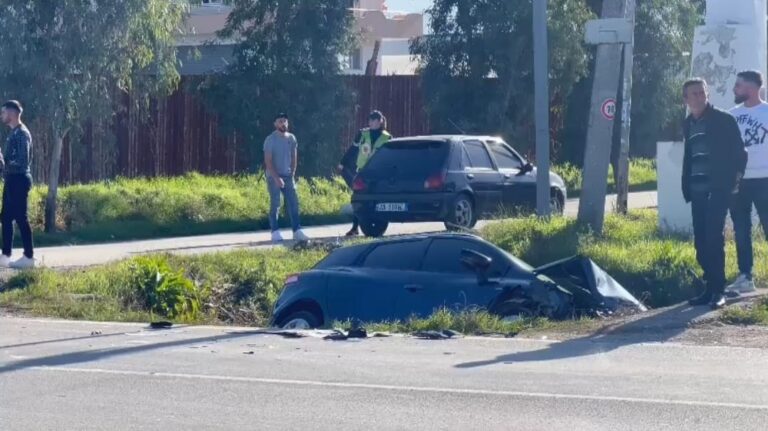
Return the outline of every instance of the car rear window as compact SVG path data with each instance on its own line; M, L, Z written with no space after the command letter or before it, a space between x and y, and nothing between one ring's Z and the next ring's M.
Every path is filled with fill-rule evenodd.
M442 141L405 141L401 142L390 142L378 150L365 167L364 172L370 176L385 176L393 178L406 179L418 178L439 172L445 165L447 156L449 152L449 143Z
M315 269L326 269L353 265L359 256L370 246L367 245L359 245L355 246L345 247L335 250L318 263L315 265Z

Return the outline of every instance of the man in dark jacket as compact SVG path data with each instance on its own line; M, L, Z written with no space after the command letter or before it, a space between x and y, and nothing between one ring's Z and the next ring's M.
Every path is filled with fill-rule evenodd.
M716 108L710 103L707 85L703 79L696 78L685 82L683 89L683 96L690 113L683 125L685 144L682 179L682 189L685 200L691 203L697 261L703 270L707 290L700 296L691 300L690 304L695 306L709 304L714 310L725 306L724 292L726 283L725 272L724 230L727 213L746 168L747 154L736 119L728 113Z

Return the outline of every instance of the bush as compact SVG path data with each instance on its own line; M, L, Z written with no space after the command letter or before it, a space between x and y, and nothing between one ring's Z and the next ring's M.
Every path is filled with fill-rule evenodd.
M185 277L182 270L172 270L166 259L162 257L140 257L131 262L129 284L135 290L140 302L144 304L148 310L168 318L194 321L200 313L200 296L198 290L193 282Z

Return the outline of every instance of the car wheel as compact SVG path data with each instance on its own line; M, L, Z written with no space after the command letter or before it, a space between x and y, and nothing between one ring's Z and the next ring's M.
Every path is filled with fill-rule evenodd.
M516 292L510 297L506 299L494 308L494 313L506 320L512 320L510 321L539 317L540 311L536 303L520 292Z
M360 225L361 229L365 236L370 237L377 238L383 236L386 231L388 227L388 222L365 220L361 220Z
M554 215L564 215L564 207L565 203L562 195L557 191L553 190L551 194L550 202L551 214Z
M477 223L477 216L475 210L474 204L470 196L466 194L459 194L453 201L449 209L448 217L445 223L446 228L451 231L458 231L472 229Z
M298 311L290 314L280 321L280 322L277 326L282 329L293 330L298 330L313 329L320 326L320 319L311 312L307 311Z

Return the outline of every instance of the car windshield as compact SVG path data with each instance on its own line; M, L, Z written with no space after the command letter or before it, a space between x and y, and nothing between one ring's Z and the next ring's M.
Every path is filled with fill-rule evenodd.
M376 152L364 169L366 175L374 177L388 177L402 179L410 179L419 178L437 173L444 167L448 152L448 143L440 141L406 141L398 142L394 141L387 144Z

